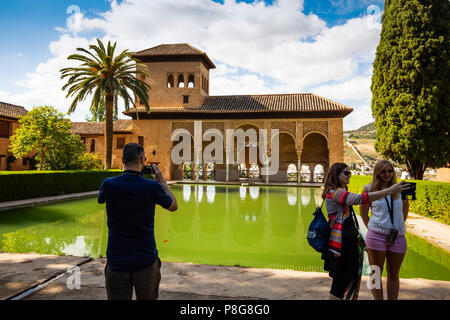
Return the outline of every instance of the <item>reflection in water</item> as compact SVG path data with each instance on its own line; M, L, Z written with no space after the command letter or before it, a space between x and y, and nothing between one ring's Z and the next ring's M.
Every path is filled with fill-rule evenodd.
M183 199L185 202L189 202L191 193L191 186L189 185L183 185Z
M155 220L155 237L160 257L164 261L222 265L236 265L267 268L286 268L306 271L310 270L323 271L323 263L319 254L310 247L306 240L307 230L320 195L320 188L299 188L265 187L254 188L234 186L206 186L206 201L197 203L203 188L194 189L192 185L170 185L176 198L183 198L186 202L181 201L178 212L170 213L157 206ZM105 256L108 230L106 224L105 205L98 205L96 197L64 203L5 211L0 216L0 250L4 252L35 252L43 254L67 254L79 256L88 255L92 257ZM421 278L450 281L450 256L447 252L407 233L408 250L399 275L404 278ZM247 188L251 196L244 201L240 200L247 195Z
M302 188L300 189L301 195L301 204L304 206L308 206L310 204L311 192L312 190L308 188Z
M247 191L247 188L243 186L241 186L239 190L240 195L240 199L243 200L245 200Z
M66 245L65 247L61 249L61 252L67 255L79 256L90 255L90 249L92 248L87 247L87 245L85 241L85 236L77 236L75 242L71 244Z
M208 203L214 203L215 195L215 186L207 186L207 199Z
M255 200L258 199L259 195L259 187L251 186L253 187L249 187L249 193L251 198Z
M196 188L197 196L197 202L200 203L202 202L203 194L203 186L201 185L194 187Z
M288 188L287 190L287 194L288 204L291 206L295 206L297 203L297 188Z
M314 190L314 195L315 203L317 207L321 206L321 205L323 201L321 194L321 189L316 189L318 190Z

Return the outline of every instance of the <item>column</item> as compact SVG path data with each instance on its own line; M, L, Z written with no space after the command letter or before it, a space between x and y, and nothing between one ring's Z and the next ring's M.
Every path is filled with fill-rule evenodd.
M267 155L270 160L271 157L271 151L270 149L267 151ZM269 180L269 174L266 174L266 183L267 183L271 182Z
M226 165L226 180L228 183L229 179L229 167L228 160L227 158Z
M194 180L198 181L199 179L199 165L203 163L202 154L202 122L200 121L194 121L194 161L195 165L196 179Z
M300 175L301 167L301 159L302 151L297 151L297 159L298 157L297 164L297 181L300 185L301 181L301 173Z

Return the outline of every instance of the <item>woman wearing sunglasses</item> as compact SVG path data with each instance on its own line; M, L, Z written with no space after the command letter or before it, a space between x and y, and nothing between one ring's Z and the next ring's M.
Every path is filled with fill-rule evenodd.
M330 230L330 234L328 244L328 250L321 255L325 261L324 268L333 280L330 293L330 299L343 299L346 293L345 299L356 299L358 295L359 283L361 275L360 271L360 255L358 247L358 233L352 213L352 205L366 204L367 205L386 196L400 193L402 190L410 188L402 183L395 184L381 190L373 192L364 192L361 194L350 193L347 188L351 175L349 167L344 163L335 163L330 168L325 178L324 187L322 197L325 201L327 211Z
M397 300L399 291L399 273L407 248L405 233L406 229L405 224L408 215L409 205L408 200L401 200L400 191L384 198L371 203L371 217L368 216L369 204L360 204L360 214L364 222L368 229L365 240L367 248L370 265L377 265L380 271L380 279L377 279L380 287L372 289L372 294L375 300L383 300L383 292L381 283L381 274L383 270L384 263L386 260L387 280L387 296L388 300ZM364 192L385 190L396 184L396 175L392 164L386 160L382 160L375 163L373 178L372 182L364 187Z

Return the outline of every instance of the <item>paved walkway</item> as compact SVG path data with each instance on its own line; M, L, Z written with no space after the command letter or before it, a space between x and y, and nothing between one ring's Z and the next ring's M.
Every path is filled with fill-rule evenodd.
M413 213L409 213L407 221L406 220L407 231L419 237L421 237L429 241L435 245L440 247L450 252L450 226L439 222L432 219L421 216Z
M20 200L4 202L0 202L0 211L5 210L20 208L46 204L78 199L97 196L98 191L89 191L91 192L76 193L64 195L35 198Z
M163 263L161 271L162 277L160 288L160 300L211 300L243 299L306 300L323 300L328 298L331 284L331 280L326 273L271 269L248 268L229 266L219 266L184 263ZM102 258L98 259L31 254L18 254L0 253L0 299L11 298L29 288L44 283L49 279L56 278L38 291L22 298L25 300L106 300L106 294L103 272L106 260ZM419 279L401 279L399 299L450 300L450 282ZM75 272L64 273L68 268L82 263L80 267L80 289L75 288L76 282L69 280L74 279ZM367 278L363 276L360 293L360 300L372 300L371 294L366 284Z

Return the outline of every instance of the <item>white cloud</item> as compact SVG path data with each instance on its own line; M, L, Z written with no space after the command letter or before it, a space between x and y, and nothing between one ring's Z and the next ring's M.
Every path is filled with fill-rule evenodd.
M359 128L374 121L370 104L370 101L367 102L367 104L363 104L357 107L354 107L354 111L347 116L344 120L344 130L354 130Z
M261 1L250 4L228 0L221 4L208 0L126 0L119 3L113 0L109 10L92 19L78 11L68 18L66 28L58 27L61 37L48 46L53 57L26 75L20 84L26 90L20 95L10 95L14 103L30 106L50 103L66 113L70 104L61 89L64 82L60 79L59 69L68 66L67 56L75 52L76 47L86 47L95 39L87 39L85 34L100 33L103 40L118 41L118 50L128 49L138 51L164 43L189 43L207 53L218 67L210 73L211 95L236 94L300 92L313 87L316 93L338 101L349 100L370 101L370 78L360 72L360 64L372 64L380 33L373 16L369 15L349 20L344 24L330 28L316 15L302 13L303 1L279 0L272 5L266 5ZM71 116L72 120L82 121L87 114L89 102L81 104L76 114Z
M331 85L323 85L309 90L313 93L332 99L339 101L346 100L352 100L371 99L371 92L370 88L371 82L371 76L364 77L362 76L357 76L348 80Z

